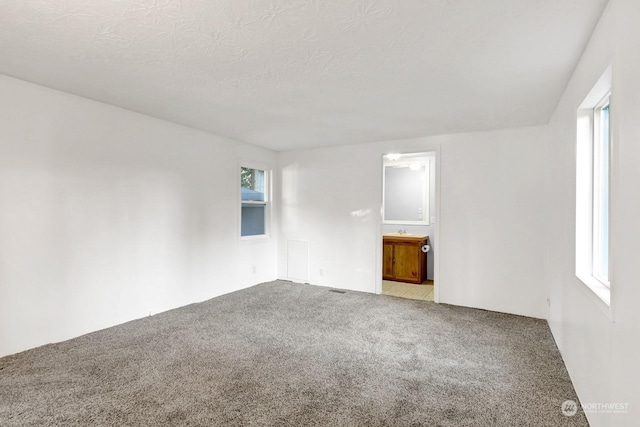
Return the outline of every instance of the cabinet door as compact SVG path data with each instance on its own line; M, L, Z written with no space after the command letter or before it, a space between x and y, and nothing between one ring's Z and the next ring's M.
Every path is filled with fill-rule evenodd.
M383 279L394 279L393 256L393 252L394 245L389 243L383 243Z
M420 282L419 273L420 248L415 244L407 244L399 243L394 245L394 272L397 280L418 283Z

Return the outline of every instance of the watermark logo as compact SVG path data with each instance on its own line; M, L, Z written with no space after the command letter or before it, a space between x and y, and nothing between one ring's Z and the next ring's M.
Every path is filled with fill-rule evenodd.
M580 405L584 413L605 413L612 414L629 413L629 403L614 402L608 403L598 402L600 403L584 403ZM574 416L577 412L579 408L578 404L573 400L565 400L560 407L564 416Z
M561 408L563 415L568 416L573 416L577 413L578 407L576 402L572 400L567 400L562 403Z
M587 413L603 413L612 414L629 413L629 403L619 402L595 402L593 403L584 403L581 405L584 412Z

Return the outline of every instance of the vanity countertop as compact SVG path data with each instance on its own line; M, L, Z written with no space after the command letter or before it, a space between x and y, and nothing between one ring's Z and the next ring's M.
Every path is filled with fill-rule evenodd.
M421 241L428 238L428 235L419 234L399 233L383 233L383 239L403 240L408 241Z

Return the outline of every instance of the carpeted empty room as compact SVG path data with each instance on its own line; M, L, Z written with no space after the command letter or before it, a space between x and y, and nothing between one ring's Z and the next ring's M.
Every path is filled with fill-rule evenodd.
M401 426L588 425L582 411L569 418L560 412L563 401L578 399L546 322L542 320L442 304L348 291L337 292L329 288L279 281L266 283L59 343L47 345L0 359L0 426L55 425L180 425Z
M444 426L543 426L640 427L640 248L640 0L0 0L0 427L45 426Z

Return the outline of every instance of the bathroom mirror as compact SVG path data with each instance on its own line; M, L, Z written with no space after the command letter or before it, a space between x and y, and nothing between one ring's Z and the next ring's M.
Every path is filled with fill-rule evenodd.
M404 224L429 225L429 159L408 159L404 161L385 161L383 172L384 176L383 201L383 223L388 224Z

